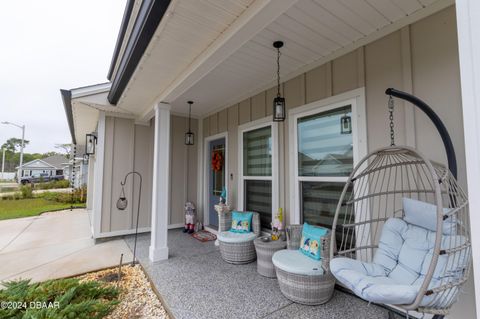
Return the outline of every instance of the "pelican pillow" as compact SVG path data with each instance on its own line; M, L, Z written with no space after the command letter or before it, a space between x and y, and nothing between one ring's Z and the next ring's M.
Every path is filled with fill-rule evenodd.
M327 229L321 227L317 227L307 224L309 223L304 223L302 231L302 236L301 241L300 252L309 257L316 260L321 260L321 251L320 246L321 242L321 238L327 234Z
M252 222L253 214L252 212L242 212L234 211L232 214L232 222L230 231L232 232L241 233L247 233L251 232L251 226Z

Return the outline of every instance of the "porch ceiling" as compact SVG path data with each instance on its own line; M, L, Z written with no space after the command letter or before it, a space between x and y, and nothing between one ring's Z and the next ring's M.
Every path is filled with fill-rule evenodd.
M191 99L196 102L192 111L193 115L200 116L242 100L274 85L276 53L271 44L276 40L282 40L286 43L281 56L282 82L303 72L376 39L417 20L453 4L455 0L325 0L273 1L263 0L221 1L213 0L197 1L179 0L172 2L154 37L118 105L142 118L149 117L154 103L161 101L171 103L173 112L187 113L186 101Z

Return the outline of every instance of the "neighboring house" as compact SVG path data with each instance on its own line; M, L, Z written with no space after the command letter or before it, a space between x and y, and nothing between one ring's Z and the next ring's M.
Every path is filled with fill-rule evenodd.
M130 202L126 210L118 210L115 204L122 192L120 183L128 172L137 171L143 175L140 221L140 232L151 232L150 259L156 261L168 258L167 228L181 227L184 221L183 208L187 200L196 203L200 220L213 232L218 224L213 205L219 201L216 195L225 186L228 191L228 204L239 210L257 210L262 216L263 228L267 229L273 213L283 207L287 224L302 223L313 216L305 214L305 207L320 205L323 211L314 217L329 224L347 176L302 176L297 149L303 149L307 155L311 140L329 140L329 144L316 145L319 153L353 144L353 151L340 161L355 164L370 151L390 144L386 88L393 87L413 93L429 103L444 122L452 138L457 155L459 184L470 194L471 225L480 225L480 171L478 167L480 155L480 103L480 3L473 1L433 0L399 1L313 1L309 0L193 1L155 1L129 1L107 79L112 82L61 91L73 143L83 150L87 133L96 135L96 151L89 157L87 208L92 215L92 232L95 239L134 233L138 179L129 178L124 191ZM446 163L442 141L428 118L409 104L397 101L394 115L397 144L415 147L432 160ZM480 313L480 298L475 299L475 288L480 296L480 234L472 232L474 278L470 277L460 301L453 308L449 318L474 318L476 310ZM281 92L286 99L287 119L283 123L272 122L272 102L276 94L276 52L271 45L276 39L285 41L280 60L282 81ZM299 122L316 125L312 120L325 117L338 108L339 116L330 122L333 130L313 129L306 138L298 136ZM340 129L340 117L345 111L352 114L352 134L337 139ZM188 100L193 100L191 128L195 136L195 145L186 147L184 135L188 128ZM221 159L220 169L212 169L213 154ZM328 161L341 163L333 150Z
M49 176L60 175L64 175L64 166L68 161L65 156L59 155L55 155L40 159L33 160L22 165L22 170L20 170L20 167L16 167L17 170L21 177L26 176L35 176L44 173L48 174Z
M81 157L76 157L75 162L71 159L64 164L64 171L65 179L72 181L73 179L73 187L76 188L88 185L87 184L88 176L88 163Z

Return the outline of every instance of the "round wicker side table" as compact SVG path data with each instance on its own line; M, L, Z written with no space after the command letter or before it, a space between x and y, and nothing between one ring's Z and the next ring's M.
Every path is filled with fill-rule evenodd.
M260 275L271 278L276 278L276 273L275 268L272 262L272 257L275 252L286 248L287 244L286 241L279 240L273 241L274 240L264 241L261 239L266 237L264 237L260 237L254 240L257 257L257 271Z

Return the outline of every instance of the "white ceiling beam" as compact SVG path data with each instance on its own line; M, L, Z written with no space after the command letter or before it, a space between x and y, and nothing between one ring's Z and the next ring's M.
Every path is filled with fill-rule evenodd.
M163 101L168 102L173 101L180 96L198 82L218 65L239 49L243 45L295 4L299 0L257 0L226 30L201 54L189 65L187 69L183 72L164 90L157 97L143 113L142 111L141 119L147 119L151 114L151 106Z

